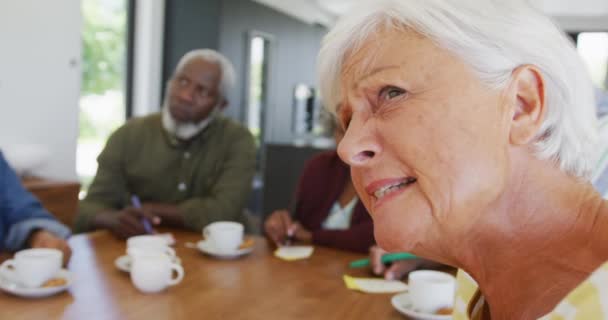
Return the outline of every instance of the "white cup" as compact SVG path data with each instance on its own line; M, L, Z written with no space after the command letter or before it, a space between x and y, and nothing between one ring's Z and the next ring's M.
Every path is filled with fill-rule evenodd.
M242 224L235 222L222 221L220 222L215 222L208 225L203 229L203 237L208 241L209 241L214 248L221 252L229 252L237 250L243 240L244 228Z
M141 254L134 254L130 274L133 285L139 290L144 293L156 293L181 282L184 276L184 270L180 265L171 261L170 257L162 253L145 253ZM176 271L176 277L173 279L173 271Z
M9 278L27 287L32 288L39 287L47 281L54 277L61 269L63 258L63 254L60 250L44 248L35 248L20 251L15 254L14 258L6 261L0 265L0 272Z
M417 311L428 313L434 313L443 308L453 308L455 289L455 278L451 275L443 272L428 270L420 270L411 272L408 277L409 293L413 308Z
M152 252L156 252L163 253L173 258L176 256L175 250L169 246L168 241L164 238L159 236L151 235L141 235L139 236L135 236L127 239L127 254L129 254L129 249L135 248L140 251Z

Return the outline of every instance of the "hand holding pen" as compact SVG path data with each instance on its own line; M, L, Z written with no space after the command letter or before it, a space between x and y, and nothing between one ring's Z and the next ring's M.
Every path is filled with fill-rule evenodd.
M160 224L160 217L152 215L144 204L143 207L138 197L134 195L130 198L131 202L131 205L124 206L123 208L115 211L102 212L94 216L92 220L92 223L95 228L109 230L115 235L120 238L126 238L147 233L154 233L152 226Z
M150 234L155 233L155 232L152 226L152 222L151 219L156 219L155 224L158 224L159 222L157 217L148 218L143 212L140 216L140 221L143 226L145 233ZM133 207L141 211L143 210L140 199L137 195L132 195L131 198L131 202Z
M370 258L353 261L348 266L352 268L360 268L370 266L374 274L383 276L387 280L396 280L400 279L408 273L423 265L426 260L416 257L415 255L408 253L388 253L378 246L373 246L370 250Z
M267 218L264 224L264 230L267 236L278 246L291 245L296 241L305 242L310 242L312 239L312 234L297 222L293 220L287 210L276 210Z

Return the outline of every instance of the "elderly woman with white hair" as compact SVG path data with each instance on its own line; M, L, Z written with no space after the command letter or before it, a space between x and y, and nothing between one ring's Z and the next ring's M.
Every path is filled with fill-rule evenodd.
M454 319L604 319L608 319L608 206L587 180L595 156L596 126L592 85L573 46L551 21L521 1L377 0L358 8L340 20L324 40L319 58L321 89L327 106L337 113L346 133L338 148L341 158L350 165L355 188L373 218L375 237L380 246L390 251L404 251L460 268L456 300Z

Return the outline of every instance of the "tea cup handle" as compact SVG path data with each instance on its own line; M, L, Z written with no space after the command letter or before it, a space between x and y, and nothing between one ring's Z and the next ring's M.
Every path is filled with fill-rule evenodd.
M179 284L183 279L184 275L184 271L182 266L174 263L171 264L171 269L175 271L177 274L177 276L176 277L169 280L168 285L173 286Z
M10 259L3 262L0 266L0 275L5 275L12 279L15 274L15 261L14 259ZM12 267L12 271L11 269L8 269Z
M203 230L203 235L205 239L205 240L209 240L210 238L210 229L207 227L206 226Z
M164 250L167 255L173 258L174 257L176 256L175 250L172 248L168 247Z

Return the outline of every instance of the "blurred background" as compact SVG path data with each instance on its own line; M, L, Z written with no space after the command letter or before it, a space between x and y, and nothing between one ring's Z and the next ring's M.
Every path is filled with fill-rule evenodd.
M0 147L20 174L53 181L69 181L79 185L82 198L96 170L96 158L111 133L130 118L158 111L162 102L165 83L183 54L194 48L213 48L225 54L234 64L239 77L235 88L229 95L230 104L225 113L248 127L256 138L258 149L258 169L250 209L256 213L286 206L293 190L283 186L296 181L305 159L320 150L333 147L329 118L322 110L315 73L316 57L322 38L339 16L345 13L356 0L9 0L0 1ZM537 8L552 16L574 41L597 88L599 113L608 109L605 91L608 86L608 0L531 0Z

